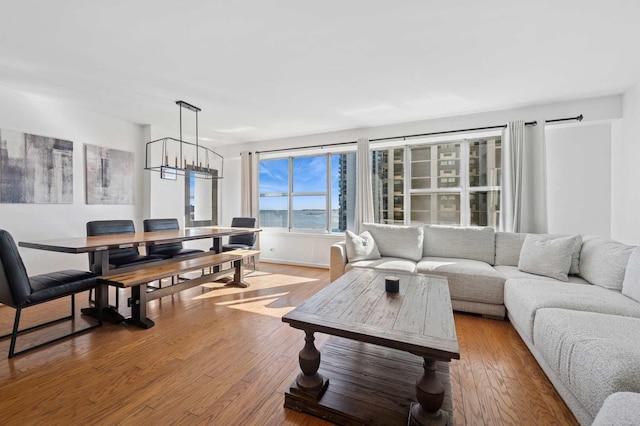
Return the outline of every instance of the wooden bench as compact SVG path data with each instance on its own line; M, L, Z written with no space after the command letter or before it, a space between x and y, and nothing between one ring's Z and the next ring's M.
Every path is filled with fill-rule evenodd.
M227 253L241 256L243 260L247 259L248 258L253 258L261 253L260 252L259 250L247 249L235 249L237 250L228 251L223 253ZM254 263L254 270L255 268L255 261Z
M146 317L146 302L153 300L232 274L234 279L226 285L237 286L245 288L250 285L243 280L243 259L248 256L258 254L258 250L239 250L219 253L207 253L184 258L177 258L147 263L98 278L99 283L124 288L131 288L131 296L128 301L128 305L132 308L132 317L124 321L142 328L151 328L155 323ZM193 271L204 271L206 268L214 271L195 278L186 280L173 285L148 292L147 285L154 281ZM231 268L219 270L217 267L225 263L231 263ZM254 253L240 253L245 251Z

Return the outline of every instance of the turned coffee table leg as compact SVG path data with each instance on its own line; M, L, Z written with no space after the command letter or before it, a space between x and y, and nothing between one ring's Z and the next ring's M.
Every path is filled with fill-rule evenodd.
M446 425L449 423L448 414L441 409L444 399L445 389L441 382L436 376L436 361L430 359L424 358L424 373L416 382L416 394L418 403L412 403L410 413L410 424L423 426L428 425Z
M299 362L302 372L297 376L296 383L299 389L311 394L317 398L321 397L328 384L328 380L318 373L321 358L320 353L317 349L314 344L315 339L313 331L305 331L305 346L299 353Z

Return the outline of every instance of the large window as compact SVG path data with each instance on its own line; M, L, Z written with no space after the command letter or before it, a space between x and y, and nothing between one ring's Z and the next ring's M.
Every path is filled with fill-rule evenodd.
M486 226L497 227L499 220L499 205L501 178L501 141L499 137L454 141L424 145L372 151L373 190L375 219L380 223L434 224Z
M260 160L259 171L260 215L260 226L265 227L288 227L289 185L289 163L288 159Z
M404 213L404 148L398 149L374 150L371 157L374 216L375 221L379 223L404 223L405 214Z
M353 228L355 197L355 153L329 154L260 160L259 188L260 196L260 226L268 228L285 228L299 230L338 232Z

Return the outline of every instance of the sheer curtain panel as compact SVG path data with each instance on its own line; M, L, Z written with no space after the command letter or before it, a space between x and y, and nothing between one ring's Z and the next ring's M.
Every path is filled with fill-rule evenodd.
M525 125L523 120L509 122L503 132L502 141L502 186L500 200L500 215L499 230L509 232L520 232L522 220L522 181L524 149L524 129Z
M257 217L258 209L257 210L258 194L257 183L258 173L258 154L244 151L240 153L241 163L241 215L244 217Z
M371 180L371 170L369 144L368 138L359 138L357 144L356 184L355 217L354 229L356 233L360 233L360 226L363 222L374 222L373 198Z
M545 120L541 118L536 126L526 126L523 120L509 122L503 133L502 141L502 186L500 204L501 215L499 226L499 231L516 232L547 233L547 222L546 167L545 132Z

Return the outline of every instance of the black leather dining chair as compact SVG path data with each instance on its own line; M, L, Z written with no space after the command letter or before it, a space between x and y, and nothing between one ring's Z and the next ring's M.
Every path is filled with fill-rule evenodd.
M240 249L254 249L257 238L257 232L239 235L230 236L227 244L222 245L222 251L230 251ZM257 224L257 219L252 217L232 217L231 227L255 228ZM254 271L256 268L255 256L251 256Z
M153 245L147 247L147 254L159 256L165 259L177 257L182 257L205 252L202 250L184 248L182 242L175 242L177 243L172 243ZM178 220L174 218L168 219L145 219L143 222L145 232L151 232L169 230L180 230Z
M15 350L18 334L30 332L56 323L75 318L75 294L96 288L98 286L96 274L90 272L75 270L65 270L29 277L16 245L10 233L5 230L0 230L0 303L16 309L12 333L0 336L0 340L11 336L8 358L34 350L41 347L84 332L102 325L101 313L98 314L98 324L71 333L27 348L17 352ZM71 315L21 330L19 324L22 310L29 307L61 298L71 295Z
M163 256L151 255L147 254L146 256L140 254L137 247L129 247L109 250L109 269L120 268L163 259ZM102 220L100 221L91 221L86 224L86 228L87 236L98 236L116 234L135 234L135 227L133 221L129 220ZM94 266L95 260L94 253L89 253L89 260L90 266Z
M109 269L122 268L155 261L162 260L163 256L151 255L141 255L136 247L109 249ZM135 227L132 220L101 220L87 222L86 227L87 236L97 236L117 234L135 234ZM91 270L95 271L95 253L88 253L89 259L89 263ZM115 308L119 308L119 298L116 296Z

